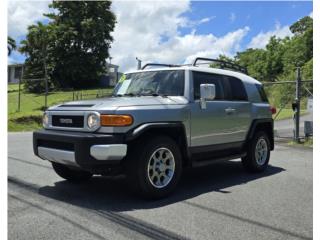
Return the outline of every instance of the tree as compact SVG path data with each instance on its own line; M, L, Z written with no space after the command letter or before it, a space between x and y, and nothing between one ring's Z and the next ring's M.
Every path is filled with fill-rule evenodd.
M293 34L298 35L304 34L306 31L313 28L313 19L311 17L307 16L306 16L296 22L290 26L290 30Z
M51 45L55 38L53 29L54 25L49 24L45 25L39 21L36 25L32 25L28 27L28 33L25 40L21 41L21 46L19 51L27 56L25 63L24 74L24 79L34 79L29 81L25 82L25 87L27 91L34 92L44 92L45 88L45 71L48 70L49 74L48 73L49 79L48 78L49 86L53 86L54 83L51 77L51 73L54 66L52 59L51 51L52 51ZM42 79L40 80L33 80L35 79Z
M110 11L111 1L89 2L54 1L49 8L55 9L54 13L45 15L52 20L51 24L54 25L54 29L56 38L52 45L52 54L54 65L52 74L52 78L63 87L84 88L96 85L102 74L106 72L106 60L109 56L109 51L110 45L113 39L110 33L113 31L116 22L115 15Z
M236 63L247 68L248 72L249 75L261 81L265 81L269 78L267 75L267 64L266 66L267 57L266 50L262 49L254 49L250 48L242 52L237 52L237 53L235 57Z
M13 50L15 50L17 46L16 45L16 41L12 38L9 36L8 35L7 41L8 47L7 45L8 52L8 56L10 56Z
M282 59L285 48L284 49L283 41L279 38L274 37L276 36L272 36L266 46L266 77L265 81L275 81L279 75L283 72L283 59Z

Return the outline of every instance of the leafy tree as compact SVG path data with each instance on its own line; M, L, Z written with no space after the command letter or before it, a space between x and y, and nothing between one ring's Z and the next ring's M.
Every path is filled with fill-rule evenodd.
M51 55L51 45L55 38L53 28L55 27L52 25L45 25L39 22L35 25L28 26L28 33L25 40L21 41L21 46L19 50L22 53L26 54L27 57L25 63L24 74L24 78L31 80L26 81L24 85L27 91L34 92L44 92L45 88L45 68L47 68L49 75L48 83L49 81L49 86L53 86L54 83L51 77L51 73L54 66Z
M8 47L7 45L8 52L8 56L10 56L13 50L15 50L17 46L16 45L16 41L12 38L9 36L8 35L7 41Z
M101 76L106 70L106 60L109 56L110 43L114 40L110 34L113 30L116 22L115 15L110 11L111 1L91 2L82 1L78 2L66 1L54 1L49 8L55 9L54 13L46 14L52 21L51 23L54 27L55 37L55 41L51 43L52 47L52 54L54 65L52 77L64 87L83 88L96 85Z
M290 26L290 31L294 34L299 35L303 34L310 29L314 28L313 27L313 19L311 17L307 16L305 17L304 17Z
M250 48L242 52L238 52L235 57L236 63L247 68L248 72L249 75L261 81L262 81L268 78L267 73L267 69L266 65L267 57L266 51L263 49L254 49Z
M285 48L284 47L283 42L281 39L277 38L274 36L272 36L269 41L269 42L266 46L266 75L264 80L267 81L274 81L278 78L276 77L283 72L283 64L282 59Z

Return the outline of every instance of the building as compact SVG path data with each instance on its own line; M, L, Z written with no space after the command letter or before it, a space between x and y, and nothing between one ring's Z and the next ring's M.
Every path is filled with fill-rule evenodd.
M9 64L8 67L8 84L14 84L18 83L22 76L21 76L22 74L23 64Z
M107 73L102 76L100 83L101 87L113 87L116 85L122 74L118 71L119 67L118 65L110 64L112 63L107 63L106 65L107 69Z

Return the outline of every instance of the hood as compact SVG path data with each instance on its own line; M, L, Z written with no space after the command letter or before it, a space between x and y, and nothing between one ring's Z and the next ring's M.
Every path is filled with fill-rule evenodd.
M186 98L181 96L175 97L166 97L156 96L158 97L150 96L142 96L138 97L113 97L103 98L92 100L77 101L69 102L57 105L49 108L49 110L62 110L83 111L90 110L94 111L101 110L115 110L120 107L140 106L161 105L178 105L185 104L188 102Z

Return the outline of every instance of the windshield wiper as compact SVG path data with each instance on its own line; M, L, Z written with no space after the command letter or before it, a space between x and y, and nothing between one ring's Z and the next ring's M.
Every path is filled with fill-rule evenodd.
M112 96L117 97L129 96L131 97L138 96L140 95L131 93L126 93L124 94L116 94Z
M125 94L124 95L124 96L128 96L133 97L134 96L138 96L138 94L131 93L127 93Z
M169 96L165 94L159 94L155 92L151 92L149 93L142 93L139 95L144 96L156 96L154 97L160 96L165 98Z

